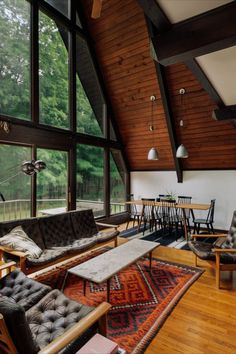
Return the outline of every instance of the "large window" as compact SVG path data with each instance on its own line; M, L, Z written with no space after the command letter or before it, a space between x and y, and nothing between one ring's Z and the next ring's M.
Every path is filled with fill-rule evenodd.
M95 216L100 216L104 215L104 150L103 148L85 145L78 145L77 150L77 173L76 177L77 181L77 191L76 195L77 209L85 208L89 208L93 209Z
M22 173L21 167L23 162L31 160L31 148L12 145L6 145L0 144L0 167L1 165L0 174L0 220L9 220L30 217L31 211L31 177Z
M67 205L67 179L68 161L67 152L54 150L42 149L37 149L37 158L44 161L46 164L46 169L41 172L37 174L37 215L48 215L57 214L66 211Z
M77 106L77 131L81 133L87 134L100 137L104 136L105 131L106 113L106 106L105 101L102 94L101 88L97 79L96 73L90 56L87 44L84 40L77 36L76 41L76 69L77 73L76 86L76 90L77 98L76 96Z
M120 152L116 150L113 150L110 155L110 190L111 188L110 197L110 206L111 212L112 214L121 212L125 210L125 206L124 201L126 200L125 177L123 163Z
M58 27L54 21L40 11L39 32L39 72L40 94L40 122L56 127L63 128L69 128L68 97L69 97L68 88L69 83L68 80L68 51L65 45L68 44L68 32L62 27Z
M75 0L0 0L0 172L0 220L18 219L38 215L58 213L68 209L92 208L96 217L105 216L124 211L125 187L124 166L121 151L121 145L117 138L115 127L111 121L112 107L107 105L105 89L100 80L101 75L93 53L93 49L86 37L87 33L81 23L82 8ZM32 178L21 171L22 162L41 158L46 164L46 168L39 173L34 169Z
M24 0L19 0L15 1L11 0L0 0L0 85L0 114L2 114L28 120L30 119L30 6L28 2Z

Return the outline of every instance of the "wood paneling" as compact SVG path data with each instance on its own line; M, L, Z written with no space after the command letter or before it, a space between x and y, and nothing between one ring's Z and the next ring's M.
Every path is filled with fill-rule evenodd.
M82 2L86 8L88 24L91 35L94 42L97 57L112 104L115 115L125 147L131 170L151 170L174 169L174 165L162 103L160 99L155 102L153 118L155 130L154 131L154 142L149 127L151 120L151 105L150 96L154 95L158 98L160 98L159 88L156 76L155 66L150 56L149 41L146 25L143 13L135 0L129 0L125 1L125 7L123 1L113 0L104 0L100 19L96 20L91 20L90 15L91 4L87 0ZM149 150L154 144L157 148L160 155L160 161L147 161L147 155Z
M91 20L91 1L81 0L86 16L88 27L94 46L97 58L112 105L119 128L131 170L174 170L175 166L165 117L154 63L150 55L149 40L144 15L136 0L121 1L117 0L103 0L101 16L98 20ZM184 170L199 169L236 169L236 130L230 121L215 121L212 117L212 111L218 108L185 64L177 64L165 68L174 119L174 130L176 134L178 144L183 143L189 151L189 158L181 161ZM154 142L149 127L151 120L151 104L150 95L155 95L157 99L154 111ZM154 145L159 151L160 157L159 161L147 161L147 152ZM181 101L179 93L179 88L186 88L186 93ZM180 127L179 122L183 118L184 126Z

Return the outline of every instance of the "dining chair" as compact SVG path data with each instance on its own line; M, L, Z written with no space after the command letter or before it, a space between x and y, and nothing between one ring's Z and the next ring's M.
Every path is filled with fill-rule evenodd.
M154 210L154 204L155 198L141 198L141 199L143 203L143 235L146 230L148 224L149 226L150 231L152 231L154 226L156 231L156 222Z
M193 197L189 196L180 195L179 197L178 195L178 204L190 204ZM190 230L190 221L191 209L185 209L185 216L186 220L185 220L187 224L187 229L189 233ZM184 218L183 209L179 208L177 212L178 212L179 218L181 218L184 223Z
M161 202L160 210L161 220L161 224L163 232L163 236L167 234L171 235L174 228L175 234L176 241L178 239L179 235L179 225L183 230L183 226L182 219L179 217L176 206L176 200L162 199Z
M210 205L210 209L209 207L208 213L206 218L195 218L195 216L193 212L192 213L194 228L193 233L195 233L199 234L201 224L206 225L207 229L209 233L215 233L213 226L214 221L214 217L215 203L216 199L212 199Z
M137 206L134 204L130 204L129 206L128 215L128 220L126 226L126 231L128 227L131 220L133 223L133 227L134 227L136 220L139 226L139 224L141 216L141 212L137 210ZM134 199L134 194L131 194L127 195L127 201L133 201Z

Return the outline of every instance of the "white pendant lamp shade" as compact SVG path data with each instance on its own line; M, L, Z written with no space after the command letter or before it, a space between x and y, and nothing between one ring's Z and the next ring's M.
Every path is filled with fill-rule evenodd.
M178 148L176 152L176 157L179 158L188 158L189 154L188 156L188 152L187 150L183 144L181 144Z
M150 149L148 153L148 160L158 160L159 158L159 156L156 147L155 149L154 147Z

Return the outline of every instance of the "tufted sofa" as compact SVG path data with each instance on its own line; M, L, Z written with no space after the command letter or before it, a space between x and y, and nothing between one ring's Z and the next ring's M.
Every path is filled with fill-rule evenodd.
M197 259L199 258L203 260L208 261L210 265L214 267L216 271L216 286L220 289L220 271L229 270L236 270L236 211L234 211L230 228L228 234L198 234L192 235L193 240L188 242L189 247L193 252L195 256L195 264L197 267ZM206 238L217 238L214 243L209 243L202 241Z
M117 247L117 237L119 233L116 225L111 225L96 223L94 217L92 210L88 210L84 210L72 211L56 215L10 221L0 223L0 237L4 236L17 226L21 225L25 232L43 251L39 258L28 257L25 253L10 249L4 246L0 246L0 251L2 254L7 253L20 259L19 264L21 269L27 274L31 273L35 271L69 258L89 249L94 246L106 243L113 239ZM103 227L112 227L112 231L99 231L98 226Z
M102 303L96 308L83 305L66 297L63 293L58 290L53 290L48 286L27 277L24 273L19 270L15 270L0 280L0 353L21 354L34 354L38 353L45 354L49 353L74 354L81 347L97 332L99 332L106 336L106 315L110 307L108 303Z

